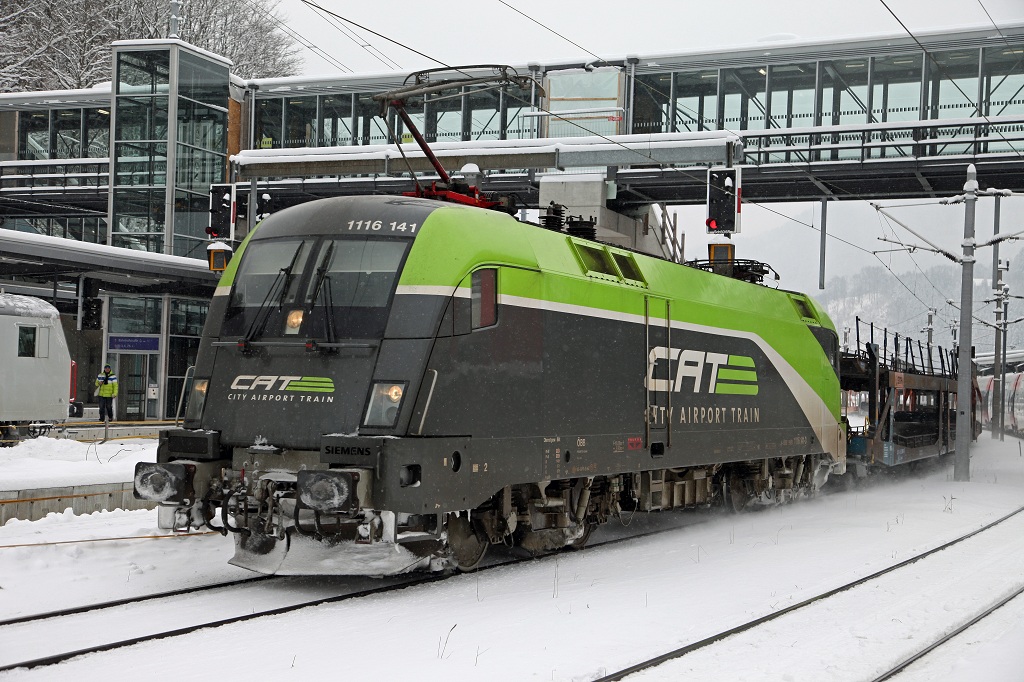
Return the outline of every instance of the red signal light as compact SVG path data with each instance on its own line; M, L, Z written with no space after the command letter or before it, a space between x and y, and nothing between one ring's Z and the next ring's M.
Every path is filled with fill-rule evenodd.
M716 218L708 218L706 221L706 225L709 230L714 231L718 230L718 226Z

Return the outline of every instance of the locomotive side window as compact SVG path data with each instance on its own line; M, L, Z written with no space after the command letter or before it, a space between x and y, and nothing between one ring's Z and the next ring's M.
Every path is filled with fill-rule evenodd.
M36 335L37 331L36 327L22 326L18 326L18 357L36 357Z
M496 325L497 317L497 303L496 270L491 268L475 271L472 275L471 293L472 307L472 328L476 329Z

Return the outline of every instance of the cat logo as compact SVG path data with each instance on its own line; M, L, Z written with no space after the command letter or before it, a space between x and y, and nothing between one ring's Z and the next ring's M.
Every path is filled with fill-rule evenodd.
M334 393L334 387L333 380L328 377L265 375L258 376L254 375L237 375L231 384L231 390L254 391L261 388L266 391L295 391L319 393Z
M682 392L686 387L694 393L699 393L754 396L758 394L758 383L755 363L751 357L692 350L685 350L659 346L651 349L648 360L648 369L645 386L649 392ZM706 381L704 367L708 368Z

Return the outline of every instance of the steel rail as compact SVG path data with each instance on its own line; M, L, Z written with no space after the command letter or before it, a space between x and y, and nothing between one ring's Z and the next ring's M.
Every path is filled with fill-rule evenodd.
M764 616L760 617L679 648L643 661L596 679L595 682L609 682L621 680L628 676L657 666L674 659L679 658L731 636L748 631L788 614L838 594L874 580L962 542L986 531L1024 512L1023 506L998 519L971 532L896 564Z
M390 584L309 600L265 610L176 628L161 632L127 638L11 664L0 666L0 672L21 668L34 668L57 664L78 656L112 650L141 643L187 634L205 629L238 623L262 617L287 613L314 606L374 595L443 580L460 574L443 573L437 574L408 575L409 579L396 584ZM0 622L0 625L38 621L54 616L71 615L134 603L142 602L166 596L175 596L221 587L232 587L235 583L223 583L218 585L169 592L165 595L149 595L135 599L130 598L97 606L87 607ZM682 530L693 523L631 534L624 537L611 539L589 545L590 549L641 539L647 537ZM515 557L462 573L462 575L470 575L515 564L557 558L561 552L553 552L537 556ZM243 582L252 582L262 579L281 578L285 576L261 576Z
M871 682L881 682L889 679L902 671L912 664L930 653L947 642L975 625L1014 599L1024 593L1024 587L1020 587L1004 598L1000 600L995 604L987 608L970 620L916 653L908 657L889 670L874 678Z

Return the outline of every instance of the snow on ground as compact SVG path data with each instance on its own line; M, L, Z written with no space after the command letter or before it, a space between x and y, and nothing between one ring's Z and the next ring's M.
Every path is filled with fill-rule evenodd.
M150 439L111 440L104 444L79 442L74 440L42 437L23 441L14 447L0 449L0 490L17 490L37 488L129 482L133 479L135 463L141 461L155 461L157 441Z
M154 678L180 666L223 680L260 678L300 680L330 672L350 679L439 680L588 680L700 639L900 561L989 522L1024 504L1024 458L1016 440L999 443L984 434L974 448L971 483L953 482L951 463L913 477L901 478L757 513L700 515L698 523L678 531L448 579L441 582L308 609L86 657L46 669L11 671L0 679L105 681L112 670L131 670L134 677ZM12 521L0 528L0 618L135 593L223 579L240 571L225 565L231 542L217 535L34 547L9 547L15 544L159 533L154 512L113 512L79 517L54 515L37 522ZM1014 615L1024 615L1024 607L1012 604L984 630L964 633L957 648L904 673L906 680L1019 680L1024 666L1024 629ZM856 649L875 636L868 616L850 606L849 627L838 628L827 642L838 651ZM715 680L758 679L743 647L716 661ZM823 670L810 658L787 671L786 680L859 680L842 667ZM639 679L674 679L655 669ZM872 642L872 651L885 651L885 642ZM761 646L789 646L791 642L762 642ZM0 479L12 461L0 461ZM936 592L950 590L936 579Z

